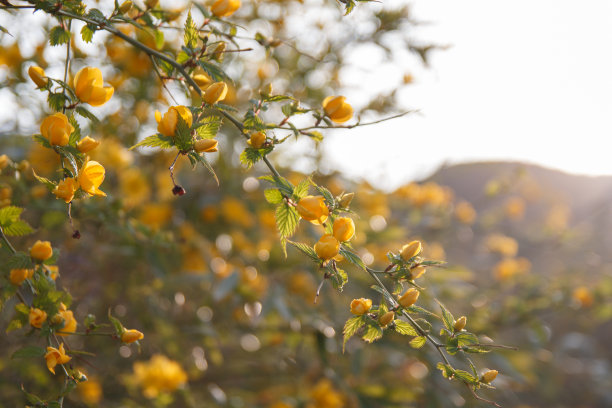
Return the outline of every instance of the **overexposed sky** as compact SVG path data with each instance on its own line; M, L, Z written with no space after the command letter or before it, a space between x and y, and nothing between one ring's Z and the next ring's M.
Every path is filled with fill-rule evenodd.
M326 155L332 167L369 180L383 187L392 188L406 181L427 176L444 162L453 163L480 160L521 160L576 173L598 175L612 173L612 2L605 0L581 2L561 0L519 0L511 1L483 0L419 0L411 2L414 18L431 23L415 30L416 37L451 47L431 55L431 69L415 72L415 84L402 90L400 100L405 106L421 109L419 115L349 131L337 130L330 133L326 141Z

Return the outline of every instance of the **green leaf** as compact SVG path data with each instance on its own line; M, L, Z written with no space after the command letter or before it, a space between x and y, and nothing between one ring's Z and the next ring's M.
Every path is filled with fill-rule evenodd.
M455 320L452 314L446 309L442 303L438 301L438 303L441 309L442 313L442 318L444 325L450 332L454 332L454 324Z
M45 356L45 349L41 347L33 346L26 346L16 351L12 354L11 359L22 358L39 358Z
M196 130L198 136L202 139L210 139L215 138L217 134L222 123L221 119L213 116L214 117L209 117L207 121L201 124Z
M278 230L282 238L287 238L292 236L296 229L298 225L299 219L299 215L294 207L290 206L286 203L282 203L277 206L275 216L276 214L276 222Z
M478 377L475 377L467 371L455 369L454 372L455 377L469 384L476 384L479 382Z
M386 290L381 287L377 285L373 285L372 284L371 289L375 290L383 295L386 301L390 304L396 304L396 302L393 298L393 297L389 295L389 294Z
M313 260L316 264L320 262L320 260L313 248L305 244L288 240L287 241L288 243L296 248Z
M444 378L450 378L454 375L454 371L452 367L448 365L441 362L440 361L437 365L437 368L442 371L442 374Z
M114 329L116 334L120 336L123 332L124 328L120 321L116 318L111 315L110 309L109 308L108 315L109 320L113 326Z
M366 270L366 266L358 255L350 251L343 248L341 248L339 252L344 258L361 269Z
M278 189L267 189L265 190L264 191L264 195L267 202L271 204L278 204L282 202L283 201L283 197L281 193Z
M335 201L333 196L330 191L326 188L321 186L315 185L315 187L320 194L325 198L326 205L329 207L334 207L335 205Z
M184 45L192 49L196 47L198 38L198 34L196 26L192 18L191 13L191 9L188 13L187 18L185 22L184 41Z
M77 161L74 155L70 150L70 149L64 146L55 146L55 150L60 154L61 158L65 159L67 164L69 168L64 167L64 170L68 170L71 174L70 173L70 177L77 177L78 173L78 168Z
M164 35L163 31L159 30L155 30L154 32L155 42L156 48L160 50L163 48L165 39L164 40Z
M459 347L469 346L473 344L478 344L479 342L478 338L475 334L468 332L460 332L456 337L458 343L457 343Z
M81 36L84 42L89 43L92 41L95 30L94 30L88 25L84 25L81 30Z
M46 148L51 148L51 146L49 142L46 138L39 134L35 134L37 135L33 135L33 139L42 146Z
M77 106L75 109L76 113L85 118L90 120L95 123L99 123L99 119L91 112L89 110L82 106Z
M344 270L338 268L334 269L328 265L327 270L330 274L330 278L329 278L331 282L333 287L337 290L341 292L344 286L348 281L348 276Z
M190 128L181 115L177 115L177 123L175 131L174 142L178 149L182 151L187 151L191 149L193 145L193 138L191 134Z
M55 111L61 111L68 100L68 98L62 93L54 93L50 92L48 96L47 101L51 109Z
M308 190L312 182L311 178L309 177L300 182L295 188L293 192L293 198L297 201L302 198L308 194Z
M355 316L347 320L344 326L343 331L343 351L344 353L346 343L366 322L366 318L363 315L359 316Z
M54 46L63 44L67 44L70 40L70 33L61 26L56 26L50 30L49 37L50 45Z
M17 221L24 209L19 207L13 206L8 206L0 209L0 226L5 227Z
M37 180L43 184L51 191L56 187L56 183L44 177L38 176L34 170L32 170L34 176Z
M7 327L6 332L7 333L11 332L12 331L20 329L23 325L22 321L18 319L14 319L12 320L11 320Z
M420 348L424 346L426 342L426 337L422 336L417 336L419 337L415 337L409 342L410 346L416 349Z
M69 122L74 128L74 131L70 134L69 141L69 145L71 146L75 146L77 142L81 139L81 131L80 126L73 115L68 116Z
M400 334L410 336L419 336L418 332L417 331L410 323L403 321L399 319L394 320L395 327L395 331Z
M383 333L382 329L378 324L374 323L369 323L362 337L363 340L369 343L371 343L382 337Z
M3 228L4 232L7 236L22 236L30 234L34 231L30 225L26 222L22 220L18 220L12 223L8 226Z
M163 135L158 133L159 134L152 135L147 137L129 149L130 150L134 149L138 147L159 147L163 149L166 149L174 147L174 139L170 137L167 137Z
M190 160L192 158L197 162L201 163L209 172L213 177L218 185L220 184L219 180L213 168L203 155L193 151L189 153Z

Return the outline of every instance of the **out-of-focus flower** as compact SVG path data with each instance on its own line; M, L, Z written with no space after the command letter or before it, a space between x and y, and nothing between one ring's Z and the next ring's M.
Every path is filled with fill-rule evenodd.
M133 6L133 2L129 0L125 0L119 7L119 12L123 14L125 14L129 12L132 8Z
M87 136L80 140L77 145L77 149L82 153L86 153L89 152L93 150L100 145L100 141L94 139L88 136Z
M340 200L339 203L342 208L348 208L354 197L354 193L352 192L351 192L343 195Z
M329 234L324 234L314 246L314 250L319 258L326 260L330 259L338 255L340 245L337 239L333 235Z
M516 255L518 251L518 242L514 239L510 237L506 236L502 234L491 234L486 238L485 245L489 251L498 253L501 255L508 257L512 257Z
M37 240L31 248L30 251L30 256L35 260L40 261L44 261L52 257L53 251L50 241L43 241Z
M516 275L526 274L531 268L531 263L525 258L505 258L499 262L495 265L494 270L495 277L499 280L503 281L511 278Z
M79 187L78 181L73 178L66 178L60 181L56 187L54 188L53 193L56 197L56 198L64 200L66 203L70 203L72 200L76 191Z
M199 153L206 153L217 152L218 150L218 141L213 139L199 139L201 140L197 140L194 144L194 149Z
M248 142L251 146L252 147L256 149L260 149L264 144L266 140L266 134L263 132L256 132L252 134L251 135Z
M67 116L59 112L45 118L41 124L40 129L42 136L48 140L51 145L66 146L69 142L70 134L74 131L74 127L69 122Z
M18 286L22 284L25 280L30 278L33 276L34 270L32 269L11 269L9 279L12 284Z
M227 17L231 15L236 12L241 5L241 0L216 0L211 7L211 12L217 17Z
M173 212L171 207L166 204L150 203L143 206L142 211L139 217L139 221L145 224L154 229L159 229L165 224L170 221Z
M395 318L395 314L393 311L389 311L384 314L379 318L379 322L382 327L384 327L393 322L394 318Z
M400 251L400 255L403 260L407 262L411 259L416 256L420 253L422 249L422 245L420 241L416 240L415 240L403 246Z
M310 396L312 401L306 405L306 408L341 408L345 407L345 400L342 394L335 390L331 382L327 379L323 379L317 383L311 392Z
M192 76L194 81L196 82L199 87L203 89L212 83L212 80L208 74L199 67L197 67Z
M475 221L476 217L476 212L473 207L468 201L462 201L456 204L455 211L455 216L461 223L469 225Z
M419 296L419 291L414 288L409 288L398 300L401 306L406 307L412 306L417 300Z
M30 325L37 328L41 328L43 324L47 319L47 313L44 311L38 308L30 308L29 315L29 321Z
M125 207L132 208L148 201L151 195L151 186L149 185L149 181L138 167L130 167L118 173L121 196Z
M224 100L227 94L228 90L228 86L223 82L215 82L206 88L202 96L203 100L207 102L208 104L212 105L220 101Z
M355 225L352 219L347 217L339 217L334 221L333 226L333 234L336 239L341 242L345 242L350 240L354 236L355 230Z
M464 316L462 316L454 322L454 330L458 332L459 331L463 330L466 325L467 321L467 318Z
M78 392L82 400L87 404L94 405L99 403L102 397L103 393L102 387L99 381L91 378L86 381L79 383L78 388Z
M144 334L141 332L137 330L133 329L129 329L124 331L121 335L121 341L124 343L132 343L141 339L144 338Z
M112 96L114 92L114 88L111 86L104 86L102 74L98 68L92 67L84 67L76 73L74 80L75 94L80 100L93 106L100 106L105 104Z
M584 286L579 287L575 288L572 294L572 298L583 308L587 308L593 305L594 301L594 298L591 292L588 288Z
M351 105L345 102L346 98L343 96L329 96L325 98L322 105L327 116L333 121L337 123L343 123L351 119L353 115L353 110Z
M107 196L104 192L99 189L99 187L104 180L105 176L105 169L101 164L95 161L88 161L81 169L78 177L78 181L82 190L92 196L94 195L101 196Z
M353 299L350 305L350 310L352 314L360 316L361 315L368 313L371 308L372 304L372 300L370 299L361 298L359 299Z
M498 375L498 371L496 370L489 370L483 374L481 378L481 381L485 383L489 383L493 381L497 376Z
M0 171L7 167L10 162L10 161L9 157L5 154L1 154L3 155L0 155Z
M325 199L321 196L306 196L301 198L296 207L297 212L299 213L302 218L313 223L317 224L321 224L325 222L329 214L329 210L325 204Z
M164 356L156 354L147 362L136 362L133 367L134 372L132 380L142 387L144 396L148 398L154 398L162 392L172 392L187 382L187 375L180 365Z
M61 336L65 336L75 332L77 327L77 322L74 316L72 311L67 310L66 306L62 303L59 308L58 315L64 323L64 326L59 330L57 334Z
M420 265L415 267L410 270L412 280L418 279L421 276L426 272L426 267Z
M66 355L63 342L58 348L51 347L47 347L47 352L44 357L46 361L47 367L54 375L55 373L55 367L59 364L64 364L71 360L70 356Z
M37 86L37 87L41 88L45 87L48 83L48 78L46 78L45 72L40 66L31 65L28 70L28 74L32 80Z
M504 210L506 214L509 218L517 220L523 218L525 210L525 200L520 197L511 197L506 201Z
M169 137L174 137L178 123L178 119L179 115L184 120L188 127L191 127L193 121L193 117L191 111L187 107L178 105L180 106L171 106L166 113L162 116L159 111L155 111L155 117L158 124L157 130L163 135Z

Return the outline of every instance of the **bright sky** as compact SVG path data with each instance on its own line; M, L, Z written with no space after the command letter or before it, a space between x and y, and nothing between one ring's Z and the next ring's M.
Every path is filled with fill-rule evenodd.
M416 72L416 84L402 90L400 99L407 107L418 108L423 113L372 127L332 132L326 140L326 155L332 167L366 179L382 187L392 188L408 180L425 177L445 162L453 163L480 160L521 160L580 174L612 174L612 2L605 0L581 2L562 0L516 0L512 1L478 0L420 0L412 2L413 13L417 20L431 22L415 31L417 37L452 47L432 54L430 70Z

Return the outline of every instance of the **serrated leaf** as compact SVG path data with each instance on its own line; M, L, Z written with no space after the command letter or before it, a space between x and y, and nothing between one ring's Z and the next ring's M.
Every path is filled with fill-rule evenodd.
M383 333L383 329L375 323L369 323L366 328L365 332L362 336L363 340L369 343L371 343L382 337Z
M185 22L184 39L184 45L190 48L195 48L197 44L198 36L197 29L191 15L191 11L189 11L187 18Z
M69 122L73 127L74 129L69 138L69 145L71 146L75 146L77 142L81 139L81 130L80 126L73 115L68 116Z
M68 43L70 40L70 33L61 26L56 26L50 30L49 39L50 45L54 46Z
M68 170L71 174L70 173L69 177L77 177L78 173L78 169L77 161L73 153L67 147L63 146L55 146L56 151L60 154L61 158L66 160L66 162L70 168L66 169L64 166L64 170Z
M442 374L444 378L450 378L453 376L454 370L450 366L445 364L441 362L439 362L436 367L443 372L442 373Z
M41 135L39 134L35 134L37 135L33 135L33 139L42 146L46 148L51 148L51 146L48 140Z
M278 189L267 189L265 190L264 191L264 195L267 202L271 204L278 204L282 202L283 201L283 197L281 193Z
M366 266L358 255L350 251L343 248L341 248L339 253L347 260L363 270L366 270Z
M39 358L45 355L45 349L41 347L35 346L26 346L16 351L11 355L11 359L22 358Z
M308 190L312 182L311 178L309 177L300 182L294 189L293 194L293 198L297 201L302 198L308 194Z
M219 180L213 168L203 155L193 151L189 153L190 160L192 158L197 162L198 162L203 165L213 177L218 185L220 184Z
M320 194L325 198L326 206L331 207L335 206L335 201L333 196L330 191L326 188L321 186L315 185L315 187L319 193Z
M198 136L202 139L210 139L215 138L217 134L222 123L221 119L217 117L209 117L207 121L201 124L196 130Z
M286 203L282 203L277 206L275 216L276 214L276 221L277 227L281 237L287 238L292 236L296 229L298 225L299 219L299 215L294 207L290 206Z
M33 267L33 264L30 256L22 252L18 252L10 256L6 264L8 269L29 269Z
M347 320L344 326L343 331L343 351L344 353L346 343L365 323L365 318L362 314L361 316L355 316Z
M20 329L23 325L23 323L18 319L14 319L12 320L11 320L7 327L6 332L7 333L11 332L12 331Z
M473 376L473 375L466 371L455 369L454 372L455 377L469 384L475 384L479 382L478 378Z
M24 209L19 207L13 206L8 206L0 209L0 226L5 227L17 221Z
M341 292L344 286L348 281L348 276L344 270L337 268L330 268L329 265L327 269L330 273L330 281L335 289Z
M77 113L81 116L90 120L95 123L99 123L99 120L94 114L84 107L82 106L77 106L75 109L76 113Z
M247 146L240 156L240 162L250 168L256 163L260 160L263 159L264 155L272 151L272 147L268 147L260 149L255 149Z
M442 320L444 324L444 325L450 332L454 332L454 328L453 328L455 320L453 316L445 307L442 303L438 301L438 303L441 309L442 313Z
M84 25L81 30L80 32L82 38L84 42L89 43L92 41L93 37L95 31L88 25Z
M156 134L147 137L135 145L129 148L129 151L138 147L158 147L164 149L166 149L174 147L174 139L160 134Z
M409 323L401 320L397 318L394 322L395 326L395 331L400 334L410 336L419 336L419 334L415 328Z
M288 243L294 247L299 250L310 258L316 263L320 263L320 260L313 248L305 244L288 240L287 241Z
M397 303L393 298L393 297L388 294L388 292L381 287L377 285L372 285L371 288L372 289L382 294L387 302L392 305L394 305Z
M12 223L8 226L3 228L4 232L7 236L22 236L27 235L35 231L31 227L26 221L19 220Z
M177 123L175 131L174 142L178 149L182 151L187 151L191 149L193 145L193 138L191 134L190 128L181 115L177 115Z
M426 342L426 337L422 336L417 336L419 337L415 337L409 342L410 346L416 349L418 349L424 346Z
M32 171L34 176L37 180L43 184L51 191L56 187L56 183L44 177L40 176L39 177L33 169Z
M68 99L63 93L54 93L50 92L48 96L47 101L51 109L55 111L60 111L64 108L65 102L69 100Z
M475 334L468 332L462 332L458 334L457 334L456 338L458 342L459 343L457 343L459 347L469 346L473 344L478 344L479 342L478 338Z

